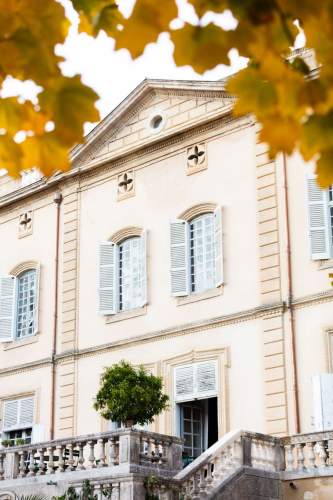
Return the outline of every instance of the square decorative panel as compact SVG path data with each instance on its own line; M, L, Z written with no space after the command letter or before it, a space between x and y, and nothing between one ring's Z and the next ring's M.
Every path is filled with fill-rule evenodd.
M135 186L134 171L130 170L125 172L118 175L117 182L117 198L118 200L122 200L130 197L135 195Z
M19 222L18 233L19 237L24 237L29 235L32 234L33 222L33 212L31 211L27 211L19 215Z
M207 168L207 155L206 146L204 143L200 143L193 146L187 149L187 174L189 175L205 169Z

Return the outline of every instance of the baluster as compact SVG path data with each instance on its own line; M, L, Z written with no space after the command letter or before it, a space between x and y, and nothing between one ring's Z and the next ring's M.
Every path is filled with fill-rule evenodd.
M148 454L148 459L152 462L154 457L153 450L154 440L152 438L148 438L148 449L147 456Z
M234 442L232 454L233 454L233 464L235 468L236 468L243 464L243 456L242 445L241 440L237 440Z
M74 460L73 451L74 445L73 443L69 443L67 446L69 453L67 462L67 466L66 471L70 472L71 471L75 470L74 464Z
M78 461L77 470L85 470L84 461L84 450L85 442L79 442L78 445L79 450L79 454Z
M96 442L92 440L89 440L87 443L89 447L89 451L90 450L88 459L89 463L89 468L96 468L95 460L94 451L95 444Z
M65 463L63 455L63 451L64 449L63 445L57 445L56 448L58 456L58 468L57 472L64 472L65 468Z
M0 453L0 481L3 480L4 480L4 471L5 473L4 466L5 455L4 453Z
M112 491L111 500L120 500L120 483L113 483L112 486Z
M94 487L94 492L93 490L94 497L97 500L103 500L103 488L102 484L95 484Z
M45 473L45 469L46 467L44 459L45 448L42 448L38 449L39 456L39 460L38 469L37 475L44 475Z
M27 475L29 476L29 477L37 475L35 473L35 464L34 455L36 451L37 450L32 449L29 454L29 459L28 457L29 463L29 468L28 466L29 471Z
M199 489L199 493L200 497L206 493L206 485L205 474L206 470L204 466L200 469L200 474Z
M196 472L193 477L193 483L192 492L192 496L190 496L190 499L196 500L200 500L200 488L201 476L200 472Z
M307 454L308 464L308 468L315 468L316 466L315 462L316 460L315 454L314 451L314 444L313 442L309 442L306 444L308 452Z
M257 440L253 438L251 441L251 455L252 467L254 468L258 468L258 444L257 446L258 441Z
M20 451L19 452L19 477L25 477L26 475L26 462L25 464L26 456L26 452L22 450Z
M213 481L213 484L218 484L221 476L221 455L219 455L214 458Z
M212 468L213 464L212 462L208 462L207 467L206 484L206 491L209 492L211 491L212 487L213 480L212 473Z
M286 467L286 471L292 471L294 467L294 463L293 446L290 444L286 445L285 446L285 457Z
M191 497L192 487L192 482L191 480L187 480L185 484L185 489L184 493L185 495L185 500L191 500L192 496Z
M116 462L116 450L115 441L115 437L111 437L110 439L109 437L109 444L110 448L109 453L109 460L110 466L114 466Z
M304 443L297 443L296 446L296 451L297 469L300 470L304 470L305 468L304 464L305 462L304 449L303 451L304 445Z
M102 491L103 499L105 500L109 500L111 499L112 491L112 484L110 483L104 483L102 487Z
M101 468L106 466L107 465L106 463L105 446L105 442L103 438L101 438L97 440L100 448L99 459L98 467Z
M333 440L329 439L331 440L328 440L328 447L327 449L328 453L328 457L327 464L328 466L332 466L333 464Z
M267 443L268 447L267 449L268 453L268 459L269 463L268 464L269 470L274 471L276 471L276 443L274 442L269 442L271 443Z
M326 452L325 445L324 441L319 441L318 444L318 467L325 467L326 465L327 454Z
M47 465L47 469L46 473L48 474L52 474L55 472L54 455L54 450L52 446L48 447L47 446L48 461Z

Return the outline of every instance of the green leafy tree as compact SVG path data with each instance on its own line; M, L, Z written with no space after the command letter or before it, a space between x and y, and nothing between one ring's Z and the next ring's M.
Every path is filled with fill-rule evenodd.
M118 421L126 423L130 421L142 425L148 422L152 422L155 416L162 412L167 406L169 398L163 392L162 378L147 373L143 367L136 368L127 362L121 360L121 362L105 369L101 381L101 386L97 394L94 407L106 420Z
M333 0L208 0L188 0L196 15L196 22L175 28L172 21L178 17L177 0L136 0L131 15L125 19L114 0L70 0L79 17L79 30L95 38L101 30L114 39L116 49L128 49L133 58L140 56L148 44L156 42L160 33L167 32L174 45L174 58L177 65L190 65L200 74L221 63L229 64L230 49L236 48L241 55L249 59L248 67L229 80L226 88L237 97L234 114L254 113L261 124L260 138L269 145L269 151L272 158L279 152L290 154L297 148L305 160L316 160L319 183L325 187L333 181ZM99 116L94 104L98 96L94 91L82 83L79 76L67 77L62 74L59 64L63 59L55 53L56 44L63 44L68 34L69 25L63 6L55 0L0 0L0 85L8 75L21 80L32 80L41 88L36 105L13 98L0 98L0 166L5 168L13 175L18 175L21 170L37 167L47 175L57 170L66 170L70 166L68 151L76 143L83 141L83 125L85 121L96 122ZM318 71L314 72L300 56L290 58L290 53L300 29L305 33L307 45L315 50ZM230 10L235 19L235 29L223 29L212 22L206 23L204 17L207 12L220 14ZM16 133L25 131L25 140L18 143Z

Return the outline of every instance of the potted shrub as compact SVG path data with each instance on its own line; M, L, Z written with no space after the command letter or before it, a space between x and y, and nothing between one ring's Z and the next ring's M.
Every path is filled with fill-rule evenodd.
M135 368L129 362L121 361L121 362L105 369L102 375L100 389L97 394L94 407L107 420L124 422L126 427L131 427L136 424L144 425L145 423L153 421L155 416L167 408L169 398L162 390L162 378L147 373L144 367Z
M13 444L12 440L8 439L3 439L1 442L2 446L7 448L8 447L12 446Z
M26 444L26 440L23 438L16 438L15 442L15 446L21 446Z

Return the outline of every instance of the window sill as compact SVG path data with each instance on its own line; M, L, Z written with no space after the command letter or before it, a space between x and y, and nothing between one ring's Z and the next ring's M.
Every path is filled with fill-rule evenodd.
M33 335L33 336L19 340L19 339L9 342L5 344L3 350L5 351L16 348L28 345L35 343L39 341L39 336L40 335L37 334Z
M319 261L318 270L323 270L331 268L333 268L333 259L331 258L332 259L323 260Z
M224 289L223 285L213 289L207 290L201 293L195 294L196 293L183 297L178 297L177 300L177 306L185 305L191 303L216 297L223 294L223 289Z
M145 306L130 310L117 313L114 315L110 315L106 317L106 323L113 323L144 315L147 314L147 305L145 305Z

